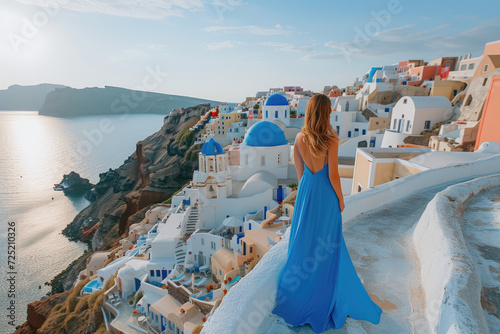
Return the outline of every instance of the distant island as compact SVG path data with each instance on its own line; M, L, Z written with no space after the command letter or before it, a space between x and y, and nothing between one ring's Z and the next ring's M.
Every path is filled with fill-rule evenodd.
M64 85L50 84L44 83L42 84L25 86L19 85L11 85L5 90L0 90L0 110L17 111L38 111L42 106L48 94L56 89L65 87Z
M139 91L116 87L106 86L103 88L99 88L95 87L91 88L78 89L67 87L56 89L48 94L43 105L39 110L39 115L56 116L63 117L72 116L114 114L118 115L129 114L161 114L165 115L169 114L172 109L185 108L208 103L212 106L218 105L221 102L191 97Z

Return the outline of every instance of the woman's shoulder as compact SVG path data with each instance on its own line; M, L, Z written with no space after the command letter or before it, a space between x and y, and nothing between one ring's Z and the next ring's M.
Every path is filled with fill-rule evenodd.
M300 139L304 138L304 133L301 131L300 130L297 134L295 139L297 140L295 141L302 140Z

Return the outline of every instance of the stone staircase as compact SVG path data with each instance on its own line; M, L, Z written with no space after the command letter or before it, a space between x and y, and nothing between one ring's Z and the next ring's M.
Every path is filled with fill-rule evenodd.
M196 208L192 208L186 224L186 234L192 234L196 229L199 217L198 209Z
M181 239L177 244L175 248L175 255L176 263L178 267L183 267L184 265L186 253L185 251L185 247Z
M239 266L240 274L242 277L245 276L246 272L245 264L243 264Z

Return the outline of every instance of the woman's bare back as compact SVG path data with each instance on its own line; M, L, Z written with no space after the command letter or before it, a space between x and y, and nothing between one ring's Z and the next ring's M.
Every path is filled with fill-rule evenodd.
M297 136L297 144L302 158L304 162L311 172L315 173L319 171L324 168L325 164L326 152L318 157L314 157L309 147L309 143L306 141L304 136L301 131Z

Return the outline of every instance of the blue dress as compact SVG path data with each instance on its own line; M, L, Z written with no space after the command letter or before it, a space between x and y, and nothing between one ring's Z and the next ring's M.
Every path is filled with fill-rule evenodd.
M374 324L379 324L382 310L376 303L372 301L358 277L345 244L342 232L342 220L338 198L330 182L325 152L324 168L314 174L304 163L304 172L299 183L290 230L287 261L278 279L277 306L271 311L293 326L301 326L308 323L316 334L332 328L337 329L343 327L347 317L360 320L366 320Z

